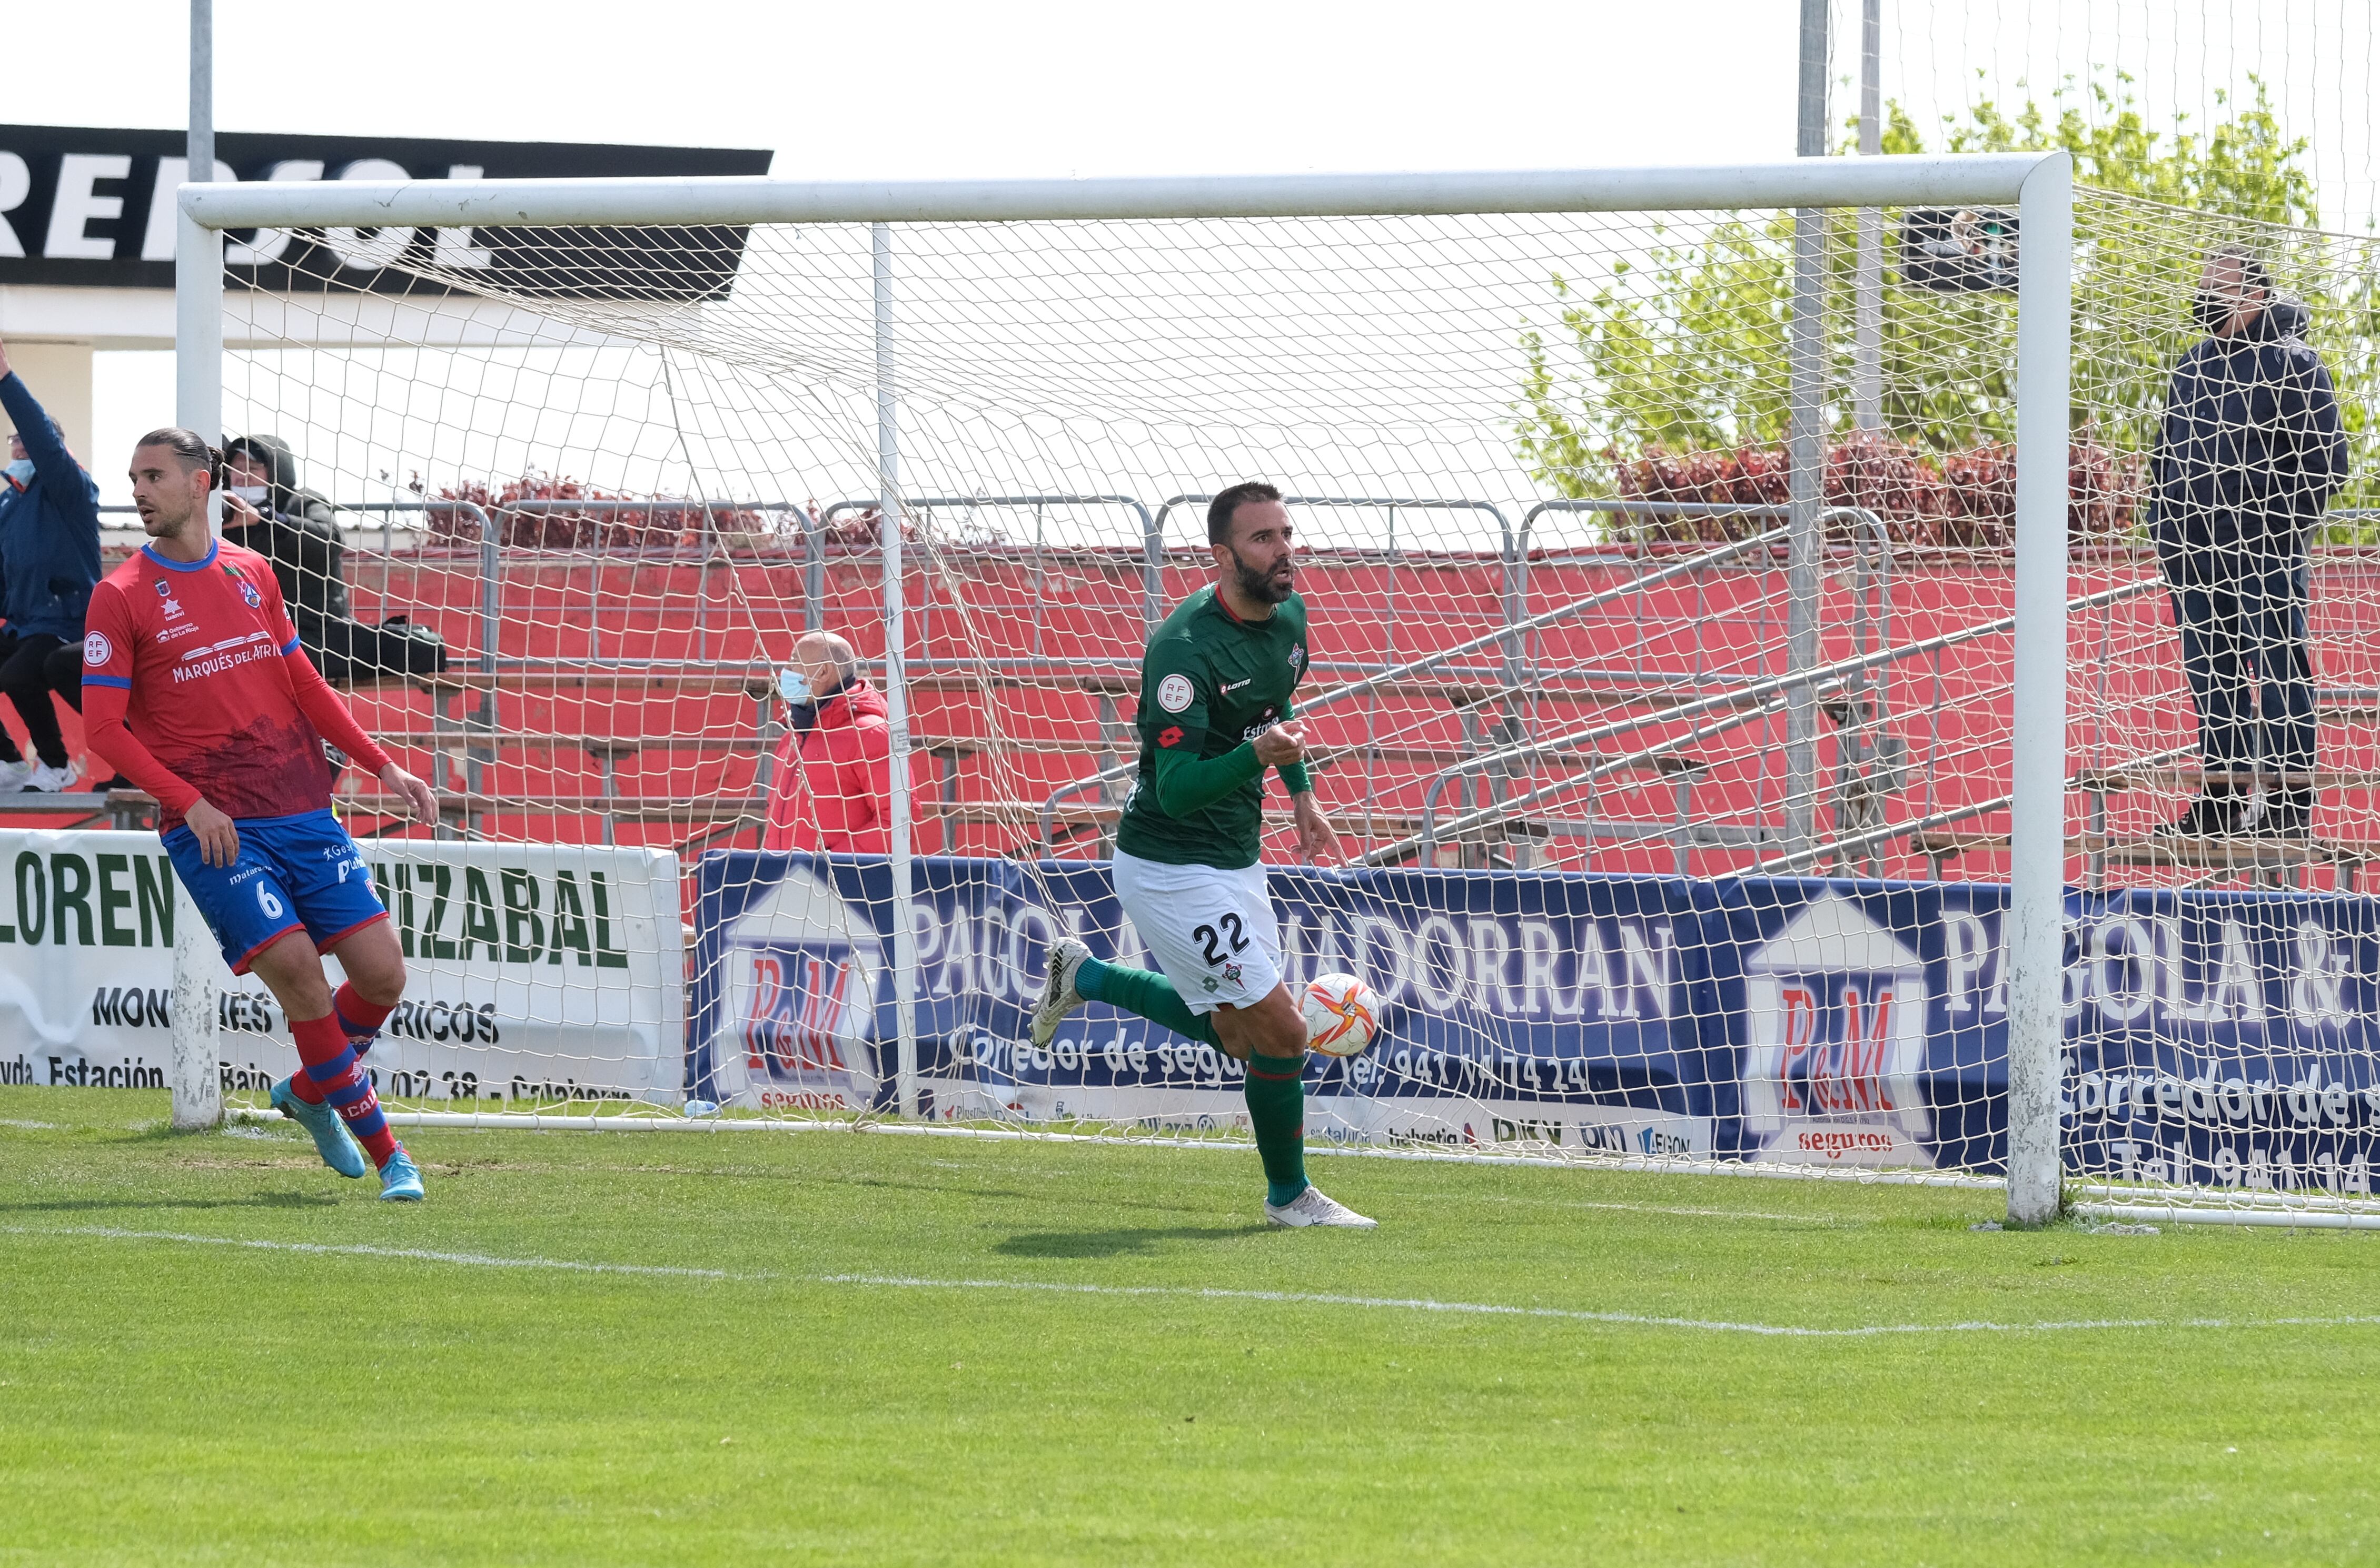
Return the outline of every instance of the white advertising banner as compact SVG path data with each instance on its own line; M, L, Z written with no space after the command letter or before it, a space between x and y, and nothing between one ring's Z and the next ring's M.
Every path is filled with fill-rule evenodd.
M409 974L405 996L367 1059L382 1094L398 1099L529 1100L612 1098L676 1101L681 1092L685 1039L683 931L677 858L666 850L413 841L360 843L398 933ZM145 832L0 830L0 1083L164 1088L169 1059L175 875L156 835ZM297 1066L285 1017L258 978L232 976L216 957L225 1089L258 1091Z

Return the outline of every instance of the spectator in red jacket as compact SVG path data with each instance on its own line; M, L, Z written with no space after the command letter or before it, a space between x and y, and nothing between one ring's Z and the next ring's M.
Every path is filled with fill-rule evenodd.
M885 699L857 674L857 661L848 642L832 633L811 632L797 640L792 664L780 675L787 730L776 748L773 777L762 846L766 850L884 855L890 852L890 734Z

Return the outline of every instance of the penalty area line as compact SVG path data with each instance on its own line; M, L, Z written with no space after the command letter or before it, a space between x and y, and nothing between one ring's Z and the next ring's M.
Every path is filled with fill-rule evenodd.
M1823 1327L1572 1308L1293 1291L845 1273L805 1276L679 1266L620 1263L349 1244L298 1242L102 1226L0 1226L0 1234L35 1238L87 1239L187 1245L319 1257L353 1257L460 1267L739 1282L769 1282L901 1290L1006 1292L1065 1295L1246 1302L1660 1329L1764 1338L1835 1340L1899 1336L2062 1333L2116 1331L2233 1330L2380 1327L2380 1316L2289 1317L2266 1319L2095 1319L2020 1322L1984 1320Z
M306 1243L98 1226L78 1227L34 1227L4 1225L0 1234L36 1237L48 1236L195 1245L317 1256L346 1256L426 1262L466 1267L723 1280L763 1279L777 1276L737 1274L721 1270L689 1267L613 1263L382 1246L365 1244Z
M1675 1316L1334 1294L1181 1286L1127 1286L1051 1282L844 1274L814 1277L813 1282L897 1289L965 1291L976 1290L1328 1306L1438 1314L1567 1321L1606 1326L1660 1328L1712 1333L1796 1339L1853 1339L1908 1335L2010 1334L2144 1330L2380 1326L2380 1316L2277 1319L2269 1320L2118 1319L2011 1322L1975 1320L1933 1324L1888 1324L1823 1327L1697 1319Z

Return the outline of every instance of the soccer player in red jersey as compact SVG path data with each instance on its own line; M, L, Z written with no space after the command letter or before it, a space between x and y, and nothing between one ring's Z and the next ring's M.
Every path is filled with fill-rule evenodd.
M332 772L322 746L326 737L424 820L435 820L435 796L368 737L300 648L266 558L212 537L207 498L221 482L223 456L191 432L167 427L141 438L131 462L132 492L150 542L97 585L86 618L83 689L90 748L159 802L161 840L235 974L253 972L263 979L287 1015L302 1068L272 1088L273 1104L309 1129L326 1163L344 1176L362 1177L366 1151L380 1169L382 1199L419 1200L424 1195L418 1168L391 1134L360 1057L404 992L403 955L358 849L330 809ZM347 977L334 995L321 961L333 953ZM256 521L246 502L229 498L226 519Z

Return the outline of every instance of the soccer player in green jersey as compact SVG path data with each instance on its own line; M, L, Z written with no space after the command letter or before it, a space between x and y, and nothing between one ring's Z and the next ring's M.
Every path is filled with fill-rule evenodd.
M1291 796L1300 853L1310 861L1336 858L1336 835L1316 803L1290 701L1309 663L1305 610L1296 592L1291 522L1278 489L1252 480L1216 494L1208 516L1217 580L1182 602L1150 638L1142 666L1138 778L1123 812L1112 865L1118 900L1161 968L1159 974L1097 961L1080 941L1053 942L1043 995L1031 1022L1035 1043L1047 1046L1062 1018L1087 1000L1102 1002L1215 1047L1246 1064L1245 1098L1268 1185L1264 1215L1275 1225L1372 1228L1376 1222L1330 1199L1307 1181L1304 1169L1302 1072L1308 1039L1301 1010L1282 978L1280 934L1259 856L1266 772L1277 769Z

